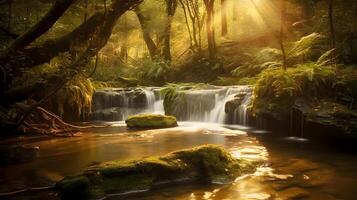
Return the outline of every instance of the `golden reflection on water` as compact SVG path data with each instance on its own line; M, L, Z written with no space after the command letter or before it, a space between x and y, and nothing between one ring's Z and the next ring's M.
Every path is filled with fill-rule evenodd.
M116 197L112 199L171 200L245 200L286 199L290 198L332 200L337 198L330 198L330 193L334 193L338 190L347 192L355 191L357 172L356 160L350 157L346 158L336 157L342 160L332 160L333 166L322 161L314 162L307 159L308 154L300 157L290 153L285 153L285 149L272 150L261 144L259 140L240 130L232 130L215 125L192 123L175 128L165 129L131 131L124 130L122 125L116 125L106 130L97 130L80 138L56 139L26 144L40 146L40 158L30 163L1 168L0 185L5 183L9 186L5 190L10 190L12 186L35 184L43 179L48 180L58 180L65 175L72 174L84 168L94 162L101 162L118 159L136 159L156 155L162 155L180 149L206 144L216 144L221 145L228 149L235 158L259 162L260 166L253 173L239 177L231 184L225 185L203 185L195 186L187 185L164 188L137 196ZM339 198L354 200L353 194L346 196L352 198ZM325 161L332 159L330 155ZM341 184L333 184L337 180ZM347 167L350 171L344 171Z

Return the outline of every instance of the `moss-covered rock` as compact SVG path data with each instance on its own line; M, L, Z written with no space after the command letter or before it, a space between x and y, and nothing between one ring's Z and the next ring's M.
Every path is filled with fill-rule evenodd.
M232 181L238 176L244 173L252 172L255 168L254 163L244 160L237 160L221 147L214 145L206 145L198 147L174 152L161 157L151 157L139 160L125 161L112 161L89 167L81 173L75 176L70 176L57 183L57 188L62 199L73 199L75 194L75 199L89 199L101 197L111 193L117 193L136 190L148 189L157 184L181 180L190 181L217 182L228 182Z
M125 121L127 125L128 128L135 128L142 129L149 128L147 129L156 128L165 128L174 127L178 126L176 118L173 116L168 116L157 114L139 114L137 115L129 116L127 120Z

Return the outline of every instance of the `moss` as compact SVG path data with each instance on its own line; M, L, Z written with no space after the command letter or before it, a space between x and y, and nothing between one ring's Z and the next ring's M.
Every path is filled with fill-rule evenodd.
M178 103L183 104L185 103L184 93L178 88L176 87L167 87L161 90L161 94L164 98L164 102L163 102L165 113L165 114L172 115L175 113L175 110L177 106L176 104Z
M125 121L127 125L127 127L132 128L166 128L178 126L176 118L173 116L168 116L157 114L139 114L137 115L129 116L127 120Z
M80 175L78 176L67 177L57 184L56 186L58 189L59 187L61 192L60 195L62 199L88 199L90 196L90 181L86 176Z
M243 173L251 172L255 167L254 163L248 161L238 160L234 158L226 151L222 147L214 145L205 145L199 147L178 151L159 157L151 157L139 160L123 161L112 161L92 166L85 170L80 175L67 177L58 183L57 186L62 199L73 199L73 194L79 195L78 199L88 198L86 199L101 197L107 194L136 190L149 189L156 184L163 182L171 182L177 180L199 181L210 182L230 182Z

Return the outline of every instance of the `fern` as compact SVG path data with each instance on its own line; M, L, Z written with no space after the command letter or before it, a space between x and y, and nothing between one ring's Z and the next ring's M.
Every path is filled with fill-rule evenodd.
M319 58L316 63L317 65L322 66L330 65L332 64L335 59L336 61L336 50L334 49L330 49L332 50L329 50L322 54Z
M305 36L301 38L297 41L293 43L291 48L292 49L288 50L287 57L291 59L292 58L296 57L307 56L311 51L313 46L314 46L322 42L325 37L320 34L316 33L312 33L312 34Z

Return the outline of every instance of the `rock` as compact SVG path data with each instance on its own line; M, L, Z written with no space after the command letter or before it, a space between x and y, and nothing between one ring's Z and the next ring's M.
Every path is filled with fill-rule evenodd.
M130 102L129 103L129 107L133 107L136 108L140 107L141 108L145 108L147 105L147 98L145 92L141 89L135 89L135 90L128 93Z
M4 145L0 146L0 163L3 164L11 164L24 163L29 162L35 159L39 156L39 147L35 146L33 147L28 147L16 145L14 146L7 145Z
M232 182L237 177L245 173L250 173L254 171L256 166L251 162L235 159L226 151L222 147L214 145L203 145L195 148L177 151L161 157L150 157L139 160L125 161L113 161L91 166L78 175L66 177L55 185L60 195L61 199L88 199L99 198L109 194L116 193L139 190L146 190L157 184L168 183L176 181L201 181L209 183L216 182Z
M236 99L231 100L226 102L225 107L225 113L230 114L234 113L239 107L241 105L242 101L242 99L234 98Z
M173 116L168 116L157 114L139 114L137 115L129 116L127 120L125 121L127 125L128 128L150 128L165 128L174 127L178 126L176 118Z
M242 93L238 93L238 94L234 96L234 99L226 102L225 107L225 112L228 114L232 114L239 108L242 103L244 99L247 94L248 93L243 92Z

